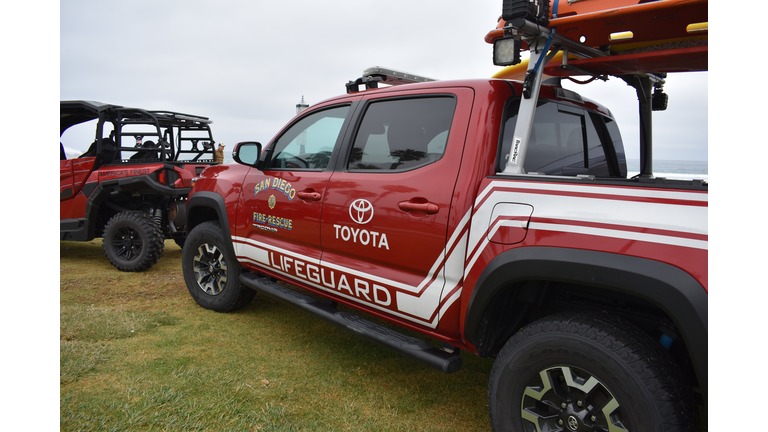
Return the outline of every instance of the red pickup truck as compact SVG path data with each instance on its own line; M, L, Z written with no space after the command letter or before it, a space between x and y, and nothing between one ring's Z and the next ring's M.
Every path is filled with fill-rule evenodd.
M351 83L349 93L317 104L298 115L262 150L260 143L241 142L232 153L237 164L208 167L197 179L187 202L187 240L181 261L189 293L202 307L228 312L248 304L257 291L281 299L323 319L447 373L461 369L461 350L483 357L496 356L489 384L489 412L494 430L590 430L619 431L694 430L698 421L697 403L707 400L707 183L640 176L627 179L626 156L617 126L608 109L559 86L541 85L521 174L503 172L511 156L523 83L496 79L430 82L354 91L357 84L376 80L372 77ZM387 327L337 308L339 303L396 325ZM432 343L392 330L396 326L419 332ZM302 291L275 282L288 282Z

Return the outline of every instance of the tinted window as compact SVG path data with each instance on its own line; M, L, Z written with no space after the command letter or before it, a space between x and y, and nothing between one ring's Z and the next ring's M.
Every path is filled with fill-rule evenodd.
M587 115L585 110L540 99L536 110L524 166L525 173L537 173L553 175L569 175L590 174L603 177L610 175L602 142L591 117ZM514 100L508 108L508 116L504 124L498 169L503 172L509 154L516 124L519 100Z
M357 134L348 162L349 171L370 170L403 171L426 165L440 159L444 153L456 103L453 97L426 98L391 100L371 103L367 109Z
M621 177L626 177L627 173L626 158L620 132L618 126L615 121L607 117L603 117L604 123L608 133L609 138L612 144L619 169L617 175Z
M605 152L594 124L590 121L590 117L586 117L586 127L588 148L587 149L587 168L589 168L589 174L590 174L600 177L607 177L611 176L609 169L609 164L606 158Z
M348 111L349 106L330 109L311 114L303 118L293 125L280 137L274 145L274 151L269 165L269 169L308 169L321 170L327 168L332 152L335 147Z

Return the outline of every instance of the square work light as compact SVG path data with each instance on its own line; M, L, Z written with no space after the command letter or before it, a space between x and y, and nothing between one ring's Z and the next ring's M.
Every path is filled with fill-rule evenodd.
M504 37L494 41L493 58L494 65L501 66L505 66L514 65L520 63L520 53L522 44L521 39L514 37Z

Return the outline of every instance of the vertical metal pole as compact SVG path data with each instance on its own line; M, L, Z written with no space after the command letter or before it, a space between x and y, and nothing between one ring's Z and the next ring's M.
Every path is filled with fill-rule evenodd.
M307 135L306 130L303 130L298 137L298 141L300 150L299 149L300 154L306 154ZM296 105L296 114L298 115L310 106L305 103L303 95L300 103Z
M536 109L543 72L546 61L543 61L536 73L532 84L530 98L521 98L513 139L509 154L507 156L507 162L504 170L501 174L508 175L525 173L523 169L530 135ZM538 61L541 56L546 56L545 48L547 37L541 36L537 39L533 39L529 41L529 47L537 47L537 49L531 49L528 67L528 71L533 70Z
M653 178L653 150L652 127L652 95L653 83L649 76L629 75L631 76L620 76L625 82L636 90L639 104L640 148L640 171L639 176L642 178Z
M640 178L653 178L653 152L652 119L652 81L647 77L639 78L639 86L637 90L639 102L640 134Z

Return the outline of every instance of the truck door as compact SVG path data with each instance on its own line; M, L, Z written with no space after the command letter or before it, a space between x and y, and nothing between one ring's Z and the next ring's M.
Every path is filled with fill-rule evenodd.
M263 171L251 170L243 185L241 206L246 212L237 212L247 220L238 220L234 231L235 249L239 260L294 278L306 279L306 273L319 265L321 247L320 242L320 220L322 207L328 181L331 175L329 165L341 139L351 105L347 104L328 108L303 116L290 126L265 150L272 153L270 163Z
M451 203L465 140L473 92L468 89L455 89L445 94L372 99L360 109L359 127L343 161L331 178L325 196L321 229L323 251L320 287L346 299L419 325L436 328L440 309L449 305L440 303L443 290L455 289L460 282L461 265L446 274L446 261L453 252L460 253L463 261L464 249L446 247Z

